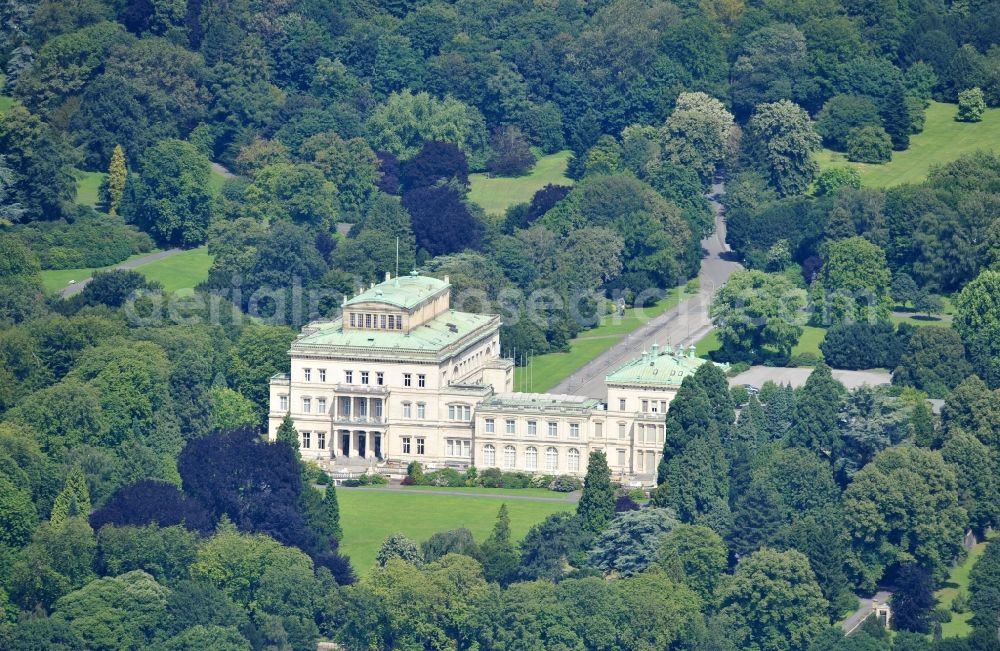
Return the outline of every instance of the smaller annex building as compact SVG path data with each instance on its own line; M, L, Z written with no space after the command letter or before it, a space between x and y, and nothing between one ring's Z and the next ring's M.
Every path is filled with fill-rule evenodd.
M590 451L604 450L613 474L622 479L649 483L654 479L665 435L665 414L682 381L704 363L692 350L656 346L606 376L607 399L603 401L579 396L513 392L513 360L501 357L499 336L500 316L459 312L451 308L449 278L438 279L413 273L370 286L343 303L339 318L308 324L290 346L290 373L273 376L270 383L269 437L273 440L284 415L290 415L299 433L302 457L325 463L401 468L414 459L428 467L489 468L545 474L584 474Z

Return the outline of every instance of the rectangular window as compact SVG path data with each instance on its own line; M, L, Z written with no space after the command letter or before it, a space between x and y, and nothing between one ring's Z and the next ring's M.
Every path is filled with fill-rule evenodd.
M619 411L625 411L626 409L626 401L624 398L620 398L622 399L619 399Z
M425 439L419 436L416 440L416 454L421 455L425 455Z
M380 386L384 385L384 373L382 372L376 372L376 385Z
M641 411L644 413L648 412L649 402L649 401L645 399L641 401Z
M326 413L326 398L317 398L317 413L322 414Z
M659 444L664 442L665 434L665 426L659 426L658 429L658 440Z
M411 454L411 437L402 437L402 454Z
M462 440L462 456L467 458L471 457L471 440Z
M623 468L626 464L626 450L622 449L618 449L617 453L618 459L618 466Z
M387 327L387 315L381 315L380 318L380 328L382 329L386 329Z
M618 429L618 439L624 439L626 435L627 424L620 421Z
M319 380L321 382L326 382L326 369L320 369L318 370Z
M362 385L366 385L369 384L369 372L367 371L362 371L360 375Z
M446 454L449 456L455 456L455 440L451 439L446 439Z
M418 387L423 388L426 386L426 376L423 374L418 374Z
M303 372L304 381L309 382L311 381L311 369L309 368L305 368L304 367Z
M412 384L412 377L410 373L404 373L403 376L403 386L406 387L410 387Z
M537 422L532 420L527 422L527 433L529 436L533 436L537 434Z
M637 450L636 453L636 470L643 473L644 469L645 456L643 450Z
M340 397L340 407L339 411L341 416L349 417L352 411L351 406L352 402L350 397Z
M302 400L302 412L307 414L311 412L311 398L305 397Z
M594 434L596 438L601 438L603 435L603 423L600 421L596 421L594 424Z
M326 432L317 432L317 448L321 450L326 450Z
M485 418L485 433L495 433L495 420L492 418Z
M408 401L403 404L403 418L411 418L412 406Z
M551 437L557 436L558 432L558 422L548 422L547 429L547 434Z
M345 370L345 383L350 384L354 383L353 382L353 371L349 370Z
M302 447L306 449L311 448L311 436L310 432L306 431L301 433Z
M288 412L289 403L289 399L287 395L280 395L279 398L279 411L284 412Z
M355 313L350 313L349 317L350 319L350 325L352 328L356 327L356 317Z
M516 421L509 419L505 421L505 428L506 434L510 435L514 435L516 432Z
M367 328L371 328L372 326L372 314L366 312L365 317L365 327Z
M580 435L580 425L577 423L570 423L570 438L578 439Z
M417 403L417 419L426 419L426 403Z

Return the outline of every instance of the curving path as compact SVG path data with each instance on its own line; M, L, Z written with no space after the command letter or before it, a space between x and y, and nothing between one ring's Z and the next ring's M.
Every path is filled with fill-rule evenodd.
M724 183L712 185L712 192L709 196L715 217L715 231L702 241L703 257L699 273L700 289L699 293L668 310L626 336L622 341L595 358L551 389L549 393L582 395L603 400L606 398L605 376L655 343L662 346L668 343L673 346L694 344L712 328L709 313L711 299L717 289L725 283L731 274L744 268L735 259L725 241L726 231L722 205L714 198L724 193Z
M126 261L114 266L101 270L120 269L125 270L134 269L155 261L173 256L181 253L184 249L177 248L173 248ZM59 291L59 295L65 299L81 292L91 279L89 276L88 278L70 285Z

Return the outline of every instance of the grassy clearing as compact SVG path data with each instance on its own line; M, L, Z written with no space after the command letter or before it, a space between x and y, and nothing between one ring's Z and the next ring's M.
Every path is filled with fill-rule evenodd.
M211 169L209 180L209 186L212 193L217 195L220 192L223 185L231 176L228 176L222 173L214 164Z
M135 270L143 274L148 280L160 282L168 292L193 289L199 283L207 279L212 257L207 252L207 247L203 246L180 253L176 255L139 266ZM117 263L108 267L56 270L45 270L41 272L42 281L46 291L55 292L63 289L73 280L80 282L92 276L94 271L115 268L123 263ZM125 262L150 255L154 251L132 255Z
M566 177L565 174L571 152L566 150L539 159L530 173L520 177L491 177L486 174L473 174L469 177L471 189L468 198L483 208L487 214L502 215L509 206L530 201L535 192L548 184L573 185L573 180Z
M925 128L922 132L911 137L910 146L905 152L893 152L892 162L880 165L849 163L844 154L825 149L817 153L816 159L822 169L845 165L853 166L860 172L863 184L867 186L889 187L905 183L918 183L924 180L932 165L944 164L981 149L1000 151L1000 108L988 109L981 122L975 123L956 122L957 105L931 102L926 112Z
M0 116L5 113L15 104L16 100L12 97L4 95L0 95ZM0 74L0 87L4 87L6 80L6 75Z
M94 271L113 268L125 262L146 256L156 252L156 250L135 254L121 262L104 267L68 269L46 270L41 271L41 276L44 287L47 292L55 292L63 289L68 285L70 280L81 281L91 277Z
M166 292L175 292L181 290L190 290L203 281L207 280L209 268L212 263L213 257L208 254L206 245L198 248L185 251L176 255L155 261L137 268L148 280L161 282Z
M944 587L935 593L939 605L950 608L953 600L959 591L968 591L969 575L973 566L985 550L986 542L981 542L970 550L966 558L963 562L952 569ZM952 613L952 621L942 624L942 637L964 637L970 634L972 630L969 620L973 617L971 612L964 613Z
M90 172L77 170L73 172L76 179L77 191L76 203L96 208L99 196L99 190L104 180L106 174L102 172Z
M500 504L507 503L510 515L512 537L517 541L523 538L529 528L552 513L574 509L574 504L567 503L514 500L506 501L490 497L474 497L443 494L433 495L371 489L340 489L338 494L344 538L339 549L351 558L353 567L361 575L366 575L375 562L375 556L383 540L392 533L401 532L419 544L434 533L464 526L471 530L477 541L484 541L492 529Z
M427 491L445 493L474 493L478 495L491 495L521 497L538 497L550 499L561 499L571 503L576 501L571 500L568 493L557 492L542 488L526 488L522 489L473 487L424 486L415 486L400 486L394 488L404 491L417 491L422 492Z
M805 353L810 353L821 358L821 353L819 347L826 335L826 328L807 326L803 326L803 331L798 341L792 350L792 355L799 355Z
M528 365L515 368L514 391L546 392L577 370L619 342L628 334L675 305L685 297L680 286L674 289L665 297L655 304L646 308L625 310L623 318L606 317L605 322L595 328L582 332L568 343L571 349L567 352L556 352L532 357Z

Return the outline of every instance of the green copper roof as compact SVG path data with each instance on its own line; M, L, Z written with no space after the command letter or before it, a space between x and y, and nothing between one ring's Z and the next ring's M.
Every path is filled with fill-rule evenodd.
M496 317L489 315L483 315L449 310L406 333L399 331L386 331L359 329L344 329L342 319L307 326L300 337L293 342L292 348L311 347L348 347L393 349L432 352L441 350L487 324Z
M360 303L378 302L385 303L406 309L411 309L432 295L436 294L448 286L444 281L431 277L411 274L382 282L352 298L345 303L349 306Z
M693 349L672 351L669 346L662 350L654 345L651 352L644 352L642 356L628 362L606 377L607 383L625 383L679 386L685 377L694 373L706 360L693 356Z
M483 402L480 406L543 408L547 407L560 408L597 408L600 404L600 400L574 395L512 392L495 394Z

